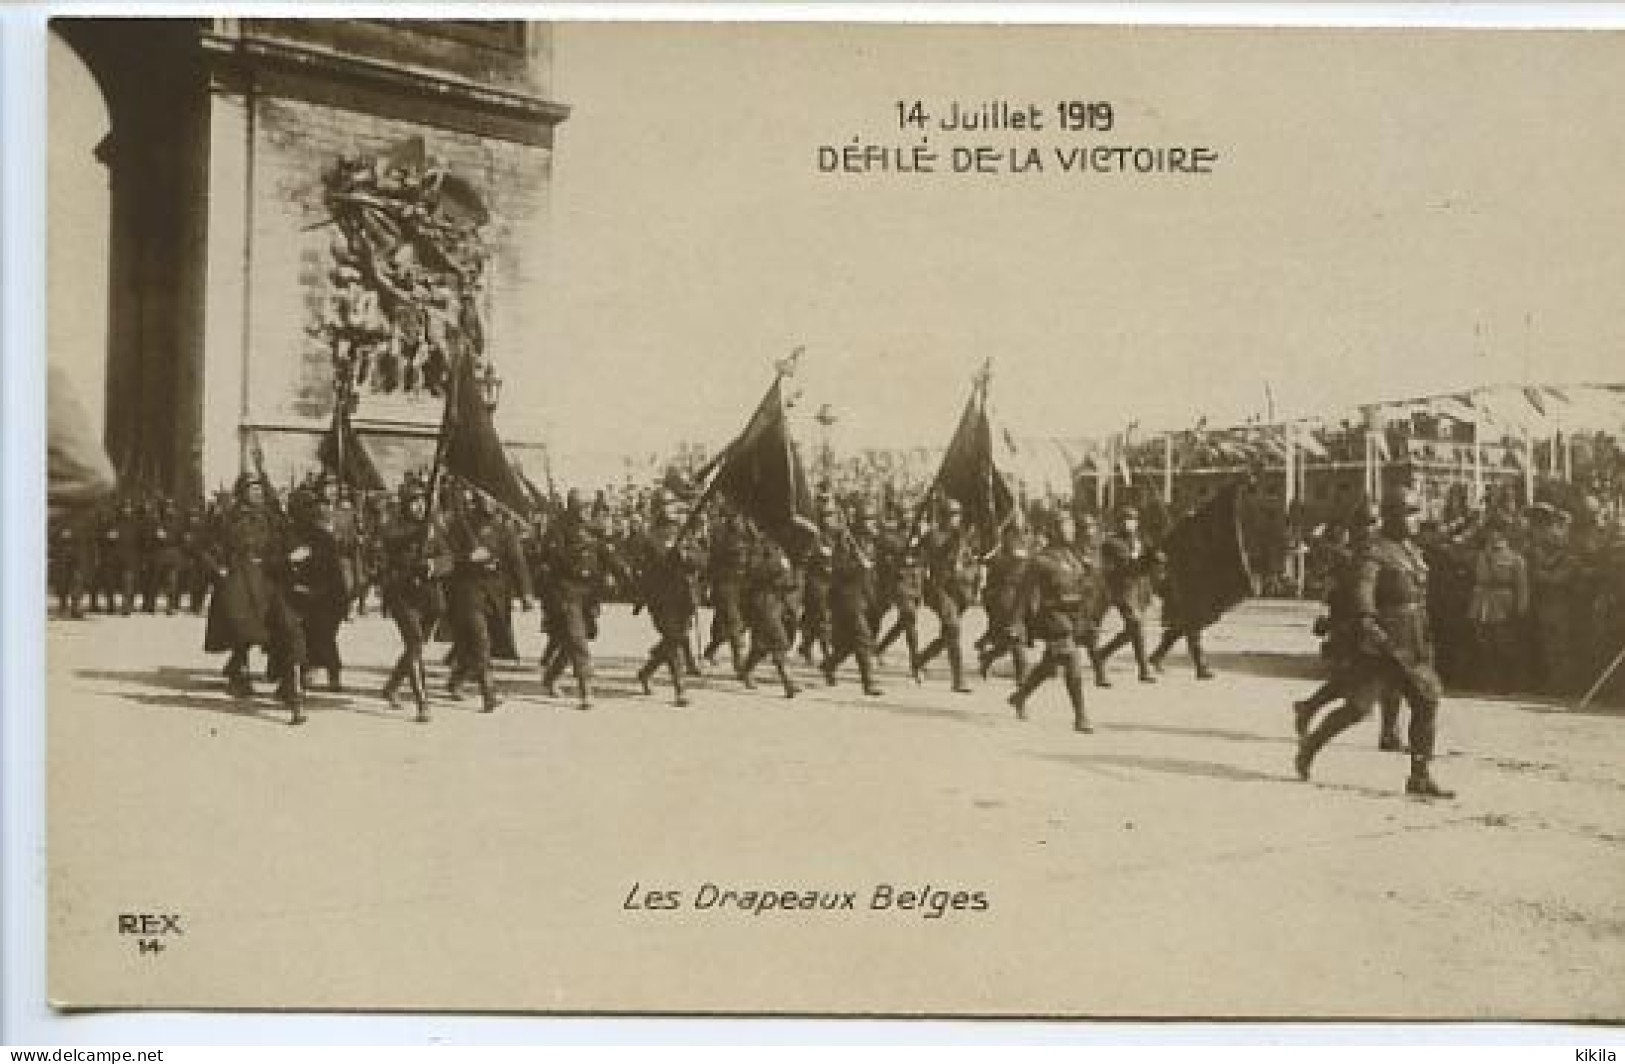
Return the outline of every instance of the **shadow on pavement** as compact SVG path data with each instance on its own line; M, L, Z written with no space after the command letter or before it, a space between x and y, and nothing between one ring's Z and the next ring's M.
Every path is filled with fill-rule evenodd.
M1110 722L1097 722L1093 725L1098 731L1109 732L1144 733L1194 738L1213 739L1238 742L1297 745L1297 740L1285 731L1291 726L1289 722L1283 722L1283 733L1278 735L1267 735L1219 728L1197 727L1183 727L1168 725Z
M1136 769L1199 778L1215 779L1233 782L1299 782L1287 772L1267 773L1226 764L1184 759L1127 754L1043 753L1032 755L1043 759L1092 769L1102 766Z

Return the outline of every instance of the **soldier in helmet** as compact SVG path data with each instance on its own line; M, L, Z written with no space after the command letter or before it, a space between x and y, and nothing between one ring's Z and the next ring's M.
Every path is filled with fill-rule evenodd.
M742 515L727 508L710 536L708 575L713 612L710 639L703 656L709 664L716 665L715 653L725 644L729 647L733 669L736 675L742 667L745 650L744 586L749 559L750 544Z
M987 630L980 643L980 671L983 678L987 678L993 665L1007 653L1012 657L1015 679L1018 686L1025 680L1028 666L1026 650L1028 638L1025 613L1021 598L1031 554L1024 529L1012 522L1003 529L999 548L986 557L987 575L984 602L987 618Z
M674 688L674 706L683 707L689 705L684 682L687 671L684 654L698 606L694 577L702 562L693 547L681 538L685 515L676 503L660 507L648 536L641 576L641 601L646 606L659 638L636 676L644 693L652 694L651 681L656 671L663 665L669 669Z
M961 616L971 601L975 578L975 560L963 522L962 507L958 501L950 499L945 502L942 523L928 533L923 546L926 567L925 603L939 618L939 635L921 653L917 666L922 670L940 653L946 652L950 667L953 692L969 693L971 689L965 681L961 637Z
M921 682L920 651L918 636L918 612L924 596L925 569L919 545L909 541L906 531L898 530L889 542L890 566L890 580L887 596L896 610L896 617L891 627L881 639L877 648L877 657L883 654L899 636L904 637L909 660L910 677L917 683Z
M382 590L384 609L396 624L404 648L382 690L386 702L395 709L400 685L405 681L414 699L417 722L429 721L428 688L423 659L424 644L444 606L439 581L452 570L452 558L440 527L428 519L428 495L421 485L409 482L401 488L400 512L386 523L380 535L383 561Z
M1044 547L1025 569L1016 609L1029 619L1031 633L1045 641L1045 653L1038 666L1025 676L1009 700L1019 719L1026 720L1028 700L1046 680L1060 670L1074 716L1074 730L1084 733L1092 732L1084 701L1080 634L1085 630L1094 611L1100 583L1092 558L1077 549L1075 520L1064 510L1041 515L1038 522L1044 536Z
M540 553L545 567L543 622L549 637L541 659L543 692L549 697L556 697L556 682L567 664L572 668L577 683L578 709L587 710L592 706L592 665L590 641L595 637L600 594L607 576L624 572L601 536L588 519L582 494L573 488L567 493L564 511L549 524Z
M874 593L875 537L873 524L865 509L860 506L850 526L833 527L831 596L832 644L830 653L820 665L827 685L834 686L837 668L849 656L856 659L864 694L878 697L882 692L874 680L873 657L873 636L869 616Z
M800 692L788 673L786 655L792 646L786 604L796 590L796 576L793 563L783 549L768 536L757 536L748 573L746 589L746 618L752 635L749 651L740 671L740 678L746 689L754 689L753 671L764 660L772 660L786 698L793 698Z
M832 510L827 500L817 516L818 532L803 561L800 629L801 633L800 651L807 664L815 663L815 654L828 657L832 640L832 627L830 614L831 566L833 550Z
M291 523L286 544L291 561L287 567L289 601L301 619L305 640L303 685L308 689L312 670L319 667L326 671L329 691L342 691L342 660L336 640L346 613L349 597L343 565L343 550L334 531L332 503L328 495L302 492L290 499Z
M100 564L99 584L107 600L109 614L115 610L125 616L131 615L141 572L144 545L143 522L135 501L130 495L123 495L101 525L97 556Z
M480 691L483 712L492 712L501 704L492 677L492 655L508 648L493 647L493 634L502 639L502 624L509 624L507 639L511 642L509 572L519 572L528 586L528 577L514 538L497 519L492 505L479 492L469 489L463 495L457 519L450 522L448 538L454 563L449 581L449 607L454 639L452 672L448 679L448 691L455 699L462 680L472 678Z
M174 615L181 594L183 575L191 563L186 551L184 518L171 498L162 495L157 500L145 526L145 552L150 563L144 605L147 612L155 612L159 594L165 598L165 615Z
M1149 664L1144 635L1144 617L1153 597L1154 554L1140 533L1138 510L1133 507L1124 507L1119 514L1119 534L1106 541L1103 550L1107 585L1112 606L1116 607L1123 624L1122 630L1102 647L1094 657L1101 669L1114 653L1126 645L1132 648L1141 682L1151 683L1156 681Z
M1392 495L1382 503L1380 533L1361 556L1353 606L1359 639L1358 655L1347 703L1331 713L1301 741L1294 764L1301 778L1308 779L1315 755L1334 737L1368 715L1386 692L1397 692L1410 707L1410 772L1405 791L1415 796L1442 798L1454 797L1433 780L1430 770L1436 736L1436 720L1443 689L1434 665L1433 640L1427 612L1427 567L1414 540L1420 507L1409 492Z

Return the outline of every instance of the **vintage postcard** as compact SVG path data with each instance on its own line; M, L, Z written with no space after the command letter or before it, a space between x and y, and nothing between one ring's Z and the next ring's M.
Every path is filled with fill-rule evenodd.
M1625 1007L1625 238L1625 39L1618 32L952 24L57 17L49 27L49 437L48 767L49 993L55 1007L1110 1019L1619 1021Z

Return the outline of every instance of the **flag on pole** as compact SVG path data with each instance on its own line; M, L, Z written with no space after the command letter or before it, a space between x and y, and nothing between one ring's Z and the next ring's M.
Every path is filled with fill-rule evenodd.
M351 422L346 402L341 398L335 405L333 418L319 445L318 458L325 474L345 486L358 491L381 491L386 485L373 460Z
M773 383L740 435L714 461L715 476L706 492L723 496L793 557L803 553L816 533L814 501L802 462L789 438L781 377Z
M452 376L443 428L444 466L446 471L479 489L507 508L521 515L528 515L531 509L531 498L523 483L512 467L493 424L474 373L474 358L465 356L457 360Z
M1240 521L1240 493L1243 482L1237 481L1225 487L1174 526L1162 543L1170 576L1179 591L1182 619L1198 628L1208 626L1252 594L1252 579Z
M996 544L999 530L1014 511L1014 496L993 461L992 431L986 408L986 377L978 380L944 456L936 484L943 495L958 502L964 510L965 526L980 533L983 550L991 550Z

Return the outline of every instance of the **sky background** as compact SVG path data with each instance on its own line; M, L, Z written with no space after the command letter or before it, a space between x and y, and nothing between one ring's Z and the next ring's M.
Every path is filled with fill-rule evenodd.
M1625 122L1625 36L1607 32L1258 30L1066 27L562 23L555 27L553 97L574 109L557 133L548 231L536 293L547 327L503 355L502 429L593 469L692 440L717 447L739 428L783 355L804 345L801 415L831 405L836 447L941 445L956 419L976 368L991 357L995 414L1017 436L1079 436L1242 419L1265 412L1267 384L1279 416L1345 412L1360 403L1506 381L1625 380ZM1045 174L896 176L819 174L819 145L916 143L896 126L895 100L919 98L935 116L949 101L1107 99L1117 111L1116 131L1083 143L1212 146L1221 158L1207 178ZM86 403L99 409L105 345L106 272L83 269L82 251L106 246L106 177L88 154L106 128L105 108L82 66L51 40L51 339L53 354L82 370ZM1042 134L929 135L939 151L958 143L1072 145L1052 117Z
M806 409L832 404L840 446L941 443L954 422L975 368L991 356L997 412L1016 434L1075 436L1115 431L1134 418L1147 428L1237 420L1265 411L1267 381L1279 415L1311 414L1371 401L1503 381L1620 379L1625 340L1625 125L1611 119L1625 93L1625 42L1616 34L911 27L563 24L557 28L555 97L574 108L556 139L548 297L556 326L518 383L556 440L605 440L634 451L688 439L722 443L771 377L773 360L803 344ZM1075 97L1112 101L1118 129L1097 143L1214 146L1222 159L1207 178L1044 175L895 177L818 174L817 146L864 140L912 144L895 126L895 99L1039 102ZM1052 124L1042 135L988 134L989 143L1070 144ZM981 139L932 131L937 147Z

